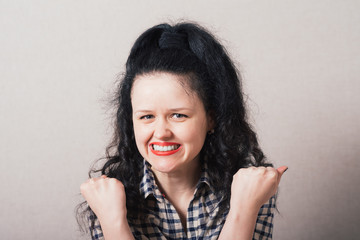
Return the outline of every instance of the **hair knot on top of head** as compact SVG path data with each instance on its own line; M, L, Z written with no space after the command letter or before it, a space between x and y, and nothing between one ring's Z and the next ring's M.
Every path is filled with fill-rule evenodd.
M161 49L172 48L184 49L189 50L189 46L187 34L182 33L170 32L163 32L159 40L159 46Z

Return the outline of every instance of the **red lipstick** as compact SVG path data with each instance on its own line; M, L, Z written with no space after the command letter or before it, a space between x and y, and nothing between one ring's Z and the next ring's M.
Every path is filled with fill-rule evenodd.
M158 156L168 156L173 154L177 152L181 149L181 145L179 143L171 142L153 142L149 144L149 147L152 153ZM162 150L163 151L157 150L155 150L153 145L162 146L160 147L171 146L176 146L177 148L173 150L166 151Z

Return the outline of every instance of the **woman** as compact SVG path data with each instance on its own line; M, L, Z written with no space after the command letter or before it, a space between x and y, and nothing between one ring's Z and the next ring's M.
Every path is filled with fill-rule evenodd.
M275 205L274 197L281 177L287 167L273 168L267 163L257 141L256 135L248 123L240 83L240 77L222 45L209 33L197 24L181 23L174 26L163 24L150 28L139 37L132 48L126 64L126 71L118 90L114 143L107 149L107 161L101 170L102 174L101 178L92 178L81 185L81 192L89 206L86 211L90 220L90 228L93 239L258 239L272 238L272 222Z

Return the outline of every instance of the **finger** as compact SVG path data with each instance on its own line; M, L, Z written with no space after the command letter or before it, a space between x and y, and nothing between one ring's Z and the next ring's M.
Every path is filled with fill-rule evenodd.
M90 181L88 182L94 184L96 182L102 178L103 177L94 177L92 178L91 178L87 181Z
M278 168L277 167L278 177L278 182L279 182L282 176L287 169L288 171L288 167L286 166L282 166Z

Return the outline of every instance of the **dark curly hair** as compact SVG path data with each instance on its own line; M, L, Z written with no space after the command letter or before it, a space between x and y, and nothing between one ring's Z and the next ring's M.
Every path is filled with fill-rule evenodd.
M115 104L117 108L114 139L106 151L106 162L100 171L109 177L118 179L125 186L128 217L129 221L140 216L143 205L143 201L140 195L139 186L142 177L143 159L138 150L135 141L132 118L131 89L136 76L157 71L166 72L187 76L190 88L197 93L204 105L206 111L212 116L215 123L214 133L206 137L204 145L200 153L200 159L207 162L208 172L214 189L224 196L225 202L230 200L230 191L233 175L241 168L252 166L272 166L265 162L264 154L259 147L256 135L247 120L246 109L244 102L241 84L241 77L226 51L213 35L199 25L191 23L180 23L173 26L166 24L161 24L153 27L144 32L135 42L126 63L126 70L120 82L116 96ZM90 213L94 216L89 207L82 213Z

